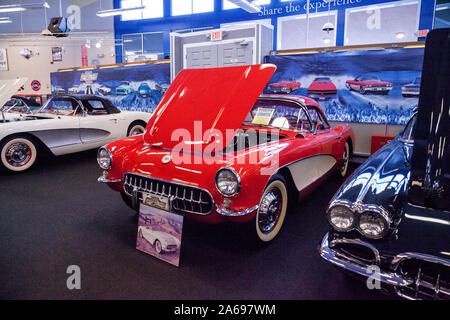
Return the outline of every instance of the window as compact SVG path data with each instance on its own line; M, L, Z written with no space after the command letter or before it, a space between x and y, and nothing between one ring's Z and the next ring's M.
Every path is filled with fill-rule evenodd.
M313 123L313 125L316 129L317 130L323 130L329 128L329 126L327 122L323 117L319 111L315 108L317 107L309 106L308 107L308 112L310 116Z
M346 11L344 45L359 45L366 44L417 41L420 5L418 0L404 0L402 1L395 1L377 5L373 5L348 9Z
M127 8L138 7L142 5L146 7L143 11L123 13L121 16L122 21L137 20L145 19L158 18L163 17L163 0L121 0L121 8Z
M108 114L108 113L103 104L102 101L98 100L85 100L84 99L83 104L86 109L88 114L91 115L103 115Z
M184 15L191 14L199 13L210 12L214 11L214 0L172 0L172 16Z
M324 47L335 46L336 40L336 30L328 32L323 31L322 28L325 23L330 22L336 26L337 26L337 11L314 13L309 14L309 20L306 14L283 17L278 18L278 40L277 49L279 50ZM307 29L309 31L307 37Z
M413 128L414 128L417 116L414 116L408 123L405 128L402 135L402 139L406 141L411 141L411 143L414 139L414 133Z
M151 33L126 34L122 36L123 42L123 55L126 61L130 62L142 60L158 59L162 59L164 55L164 47L163 43L164 41L162 32L153 32Z
M435 11L434 28L449 28L450 26L450 1L448 0L437 0L436 3Z
M231 2L227 0L224 0L223 3L223 10L234 9L239 8L238 6ZM270 4L271 0L255 0L254 3L258 5L265 5Z

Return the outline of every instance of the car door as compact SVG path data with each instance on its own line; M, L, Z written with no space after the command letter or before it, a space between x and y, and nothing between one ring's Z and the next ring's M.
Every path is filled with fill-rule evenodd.
M315 106L308 106L308 112L311 118L312 124L315 134L315 138L320 145L320 152L321 154L333 157L334 159L329 158L318 166L319 173L326 173L336 161L334 157L341 142L341 137L333 130L331 128L326 119L320 110Z
M120 117L120 113L110 114L105 107L101 99L86 99L81 101L84 107L84 113L80 120L80 138L82 143L85 147L87 149L98 147L115 140L121 138L121 129L123 120Z

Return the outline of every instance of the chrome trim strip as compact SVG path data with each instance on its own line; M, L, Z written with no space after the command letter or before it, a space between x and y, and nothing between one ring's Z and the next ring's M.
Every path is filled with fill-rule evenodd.
M365 277L368 277L372 274L368 274L367 271L369 265L361 263L360 265L348 262L342 259L338 258L334 251L330 247L328 241L329 233L327 233L322 240L319 252L320 256L327 261L339 267L350 271ZM412 284L413 281L405 279L401 276L397 275L396 273L381 271L378 275L380 281L386 284L394 286L399 286L404 287Z
M216 205L216 211L220 214L226 216L233 216L231 217L242 216L248 214L258 209L260 205L256 205L252 207L239 212L235 212L227 209L221 208Z
M427 262L440 264L447 267L450 267L450 260L445 259L437 257L430 255L412 252L404 252L406 253L399 254L394 257L391 264L393 269L393 270L397 270L401 262L405 260L412 259L422 260Z
M378 265L379 265L381 261L380 255L379 252L374 246L359 239L336 239L332 241L332 244L340 244L342 243L347 244L347 243L351 244L355 244L366 247L370 249L371 249L374 254L377 266Z
M103 176L100 176L97 180L97 182L104 183L112 183L121 182L121 179L108 179Z

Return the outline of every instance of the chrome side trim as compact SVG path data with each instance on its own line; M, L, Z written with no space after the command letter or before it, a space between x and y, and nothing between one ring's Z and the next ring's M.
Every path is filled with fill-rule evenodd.
M250 208L246 209L242 211L236 212L226 209L221 208L216 205L216 211L220 214L226 216L231 216L233 217L246 215L258 209L260 205L256 205Z
M339 267L355 273L365 277L373 275L368 273L368 269L369 265L362 263L361 264L351 263L340 258L336 255L332 248L330 248L328 240L329 236L329 233L327 233L322 240L319 252L320 256L327 261ZM412 284L412 280L405 279L401 276L395 273L391 272L380 271L380 272L377 276L380 281L386 284L394 286L399 286L404 287Z
M108 179L103 176L100 176L97 180L97 182L104 183L112 183L121 182L121 179Z

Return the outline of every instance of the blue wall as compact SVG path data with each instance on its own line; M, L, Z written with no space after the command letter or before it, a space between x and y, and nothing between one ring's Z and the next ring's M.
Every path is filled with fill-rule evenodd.
M215 0L215 12L178 16L171 17L171 0L164 0L164 18L150 19L130 21L121 21L120 15L115 17L115 35L116 39L121 39L123 34L150 32L164 32L164 51L167 56L170 54L170 32L175 30L208 27L218 28L221 23L237 22L241 21L261 19L271 19L274 26L274 48L276 48L277 38L277 18L279 17L292 15L305 14L306 0L301 0L289 2L281 2L278 0L272 0L270 5L264 6L266 14L258 13L252 14L240 9L222 10L222 0ZM398 1L386 0L332 0L331 10L338 10L338 21L336 39L336 46L344 46L345 9L382 3ZM421 0L421 7L419 29L432 29L434 13L435 0ZM310 13L316 12L316 6L318 12L323 12L328 10L328 5L322 0L311 0L311 6ZM291 3L294 5L300 4L300 11L291 12L285 7ZM116 46L116 59L118 63L122 62L122 51L120 46ZM114 8L120 8L120 0L114 0ZM279 13L270 14L270 9L278 9Z

